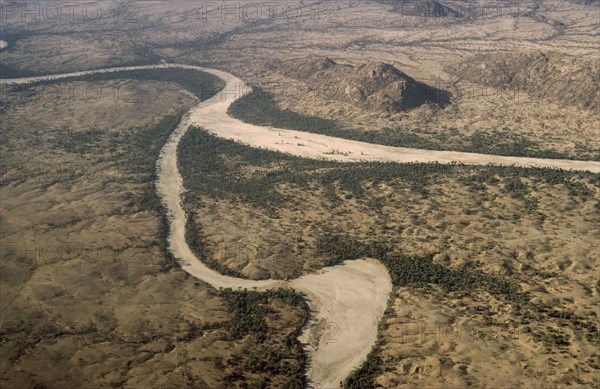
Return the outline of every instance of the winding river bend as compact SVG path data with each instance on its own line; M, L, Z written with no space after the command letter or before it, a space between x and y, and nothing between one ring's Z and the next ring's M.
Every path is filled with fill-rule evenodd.
M222 91L195 106L186 114L177 128L173 131L162 149L157 163L158 175L156 187L167 213L170 228L168 240L169 249L185 271L217 288L264 290L281 287L290 287L305 294L311 311L311 320L300 337L310 358L308 374L309 385L316 388L335 388L354 369L362 363L376 340L378 322L383 314L392 285L387 269L379 262L373 259L349 261L291 281L275 280L248 280L225 276L207 267L192 252L185 241L185 226L186 216L181 205L183 182L177 167L177 146L191 124L202 127L214 135L238 141L254 147L261 147L309 158L327 159L345 162L372 161L460 163L471 164L491 164L545 167L600 172L600 162L510 157L458 152L422 150L377 145L303 132L251 125L230 117L226 112L231 103L250 90L239 78L222 71L189 65L163 64L155 65L122 67L26 78L0 80L0 84L19 84L99 73L156 68L193 69L213 74L223 79L226 85Z

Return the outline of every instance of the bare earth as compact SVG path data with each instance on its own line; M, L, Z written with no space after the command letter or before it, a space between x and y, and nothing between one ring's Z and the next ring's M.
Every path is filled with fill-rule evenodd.
M158 160L158 192L167 209L170 225L169 248L180 261L185 271L217 288L252 289L264 290L288 285L307 294L309 306L316 312L301 337L310 356L309 380L317 387L334 387L365 359L376 338L377 324L385 310L387 298L392 288L388 273L383 265L374 260L348 261L343 264L288 282L276 280L253 281L224 276L208 268L193 255L185 240L185 215L179 199L183 189L182 180L177 168L176 152L179 141L190 125L198 125L219 136L232 139L257 147L263 147L306 157L351 162L362 161L431 162L447 163L458 162L470 164L513 164L523 166L539 166L600 172L599 162L504 157L480 154L421 150L381 146L301 132L250 125L229 117L226 112L230 104L249 90L241 80L225 72L193 66L164 64L157 66L146 66L105 69L100 71L131 70L158 67L192 68L217 75L226 81L225 90L194 108L171 135ZM93 71L1 81L5 83L25 82L87 74Z
M391 281L385 267L376 260L347 261L342 265L328 268L317 274L308 275L289 282L277 280L248 280L224 276L209 268L192 253L185 239L185 224L186 218L180 202L180 196L183 190L183 183L177 167L177 145L191 124L191 119L187 116L172 134L163 149L157 163L159 175L157 183L158 192L167 209L170 222L169 247L175 257L179 259L182 267L185 271L217 288L249 289L264 290L271 288L290 286L308 296L308 304L315 313L302 334L301 341L307 344L306 349L311 359L308 375L309 380L317 388L326 388L337 387L350 372L362 363L376 340L377 325L386 307L387 298L392 288ZM221 92L198 107L207 107L220 103L223 98ZM323 334L314 331L323 327ZM210 72L221 77L220 72Z
M262 290L289 286L308 295L308 304L315 313L302 334L301 340L307 344L306 348L311 360L307 378L317 388L337 387L349 373L362 363L376 340L378 323L383 314L392 285L386 268L376 260L347 261L342 265L331 267L316 274L308 275L289 282L277 280L248 280L224 276L203 264L191 251L185 239L185 215L180 202L180 196L183 191L183 183L177 167L177 145L191 124L197 124L187 115L171 135L161 152L157 165L158 171L157 190L167 209L170 225L169 248L175 257L179 259L183 270L217 288L248 289ZM196 109L202 109L234 100L226 100L229 91L233 90L230 84L224 91L201 103ZM6 83L28 82L88 74L93 72L78 72L74 73L15 80L2 80ZM234 78L226 73L202 68L196 68L226 79ZM108 70L132 70L148 67L129 67Z
M308 298L308 304L314 312L312 319L300 339L306 346L310 358L308 376L309 380L315 384L315 388L334 388L365 360L377 336L378 323L385 309L388 296L392 288L391 281L385 267L378 260L369 259L357 261L346 261L343 265L327 268L316 274L304 276L290 282L293 288L306 294Z
M189 65L171 64L120 67L45 76L0 80L0 84L21 83L55 79L96 73L155 68L173 68L194 69L211 73L226 81L223 97L219 94L210 100L210 104L201 104L190 111L190 124L201 126L217 136L234 140L255 147L270 149L310 158L333 160L344 162L371 161L408 163L413 162L461 163L482 165L489 164L545 167L596 172L600 172L600 162L500 156L473 153L416 149L378 145L304 132L252 125L233 118L226 113L231 103L251 90L243 81L227 72Z
M193 109L190 116L193 123L220 137L231 139L254 147L265 148L308 158L334 160L342 162L376 161L383 162L424 162L477 164L482 165L489 164L545 167L600 172L600 162L498 156L473 153L416 149L386 146L337 138L318 134L260 126L245 123L228 115L227 110L233 101L251 90L240 79L221 71L214 72L203 68L227 81L224 89L228 94L219 102ZM235 99L230 97L235 94Z

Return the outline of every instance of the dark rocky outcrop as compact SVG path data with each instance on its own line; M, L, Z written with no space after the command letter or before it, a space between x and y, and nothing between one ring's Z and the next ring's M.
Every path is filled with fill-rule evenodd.
M598 110L600 106L600 97L598 87L600 83L600 59L586 59L555 52L531 51L533 52L500 53L479 55L466 61L450 67L448 71L461 78L473 82L491 87L525 92L534 98L548 100L567 106L572 106L588 110Z
M442 107L448 104L450 99L449 93L417 81L392 65L381 62L369 62L364 64L354 65L338 64L330 58L314 58L281 62L275 66L287 77L305 82L313 89L317 91L327 98L352 104L362 108L390 113L409 110L425 104L437 105Z

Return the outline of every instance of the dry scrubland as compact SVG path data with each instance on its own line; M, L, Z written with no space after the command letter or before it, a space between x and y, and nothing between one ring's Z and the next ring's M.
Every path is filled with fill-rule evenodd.
M364 97L363 104L340 98L325 87L327 80L335 80L342 85L353 85L343 78L319 77L305 78L289 75L296 71L299 76L309 60L301 59L283 63L268 64L259 77L249 79L271 93L281 108L332 120L342 129L357 132L366 132L373 136L391 140L400 139L396 144L417 147L453 150L465 150L465 140L474 136L490 138L489 143L516 145L512 148L516 154L521 144L534 151L552 153L558 157L574 159L598 159L598 133L595 125L598 121L598 110L593 107L581 107L563 104L555 98L547 98L538 91L546 85L545 81L537 84L537 96L529 96L525 88L501 88L499 82L487 84L487 76L473 77L473 68L485 67L485 61L476 66L470 60L455 66L446 80L431 80L428 85L439 88L438 92L431 92L430 96L440 96L444 90L451 95L451 104L444 107L425 103L413 110L400 110L372 109L368 103L373 96ZM598 84L597 71L590 71L584 82L574 84L576 89ZM381 66L381 62L368 62L358 60L351 62L356 66L365 66L374 70ZM599 98L595 89L578 100L592 102ZM565 81L559 88L569 85L573 81ZM414 94L418 97L428 93L420 91ZM483 149L473 149L485 153L490 151ZM600 61L592 61L597 68ZM387 130L388 135L379 136ZM533 51L534 56L541 52Z
M1 344L0 387L86 387L107 386L156 387L217 386L243 379L252 387L267 381L273 386L294 387L294 370L274 362L285 349L284 341L302 325L305 309L294 300L273 294L261 297L254 294L223 294L194 279L175 267L175 262L164 253L161 215L151 178L157 151L165 134L157 126L166 119L173 126L179 112L191 106L195 100L172 84L119 80L93 84L105 91L127 86L142 103L115 101L112 94L98 99L67 101L47 95L16 104L23 95L5 95L6 101L13 102L1 112L2 128L1 144L2 166L0 243L2 250L0 273ZM246 302L252 314L239 318L238 298ZM60 83L61 88L79 90L90 85L82 82ZM284 361L301 366L303 358L298 353L286 355Z
M374 382L385 387L409 384L419 387L461 387L473 384L482 387L549 386L561 384L593 385L597 380L600 356L597 352L598 246L598 211L600 195L597 179L592 175L567 174L565 183L559 184L544 171L459 167L437 169L418 164L399 171L381 166L346 167L330 163L313 162L247 148L192 130L182 141L180 153L185 186L189 188L188 206L196 211L195 220L201 230L204 247L210 247L209 258L250 278L291 278L345 258L359 257L357 249L361 244L386 246L384 261L393 272L397 254L417 263L430 255L436 265L465 278L471 272L513 285L519 292L499 292L490 287L446 282L441 274L430 279L429 286L399 277L381 332L381 345L371 359L377 368L360 373L374 380L357 381L356 387L366 387ZM417 279L424 269L407 264L410 273ZM199 154L211 157L198 161L193 158Z
M333 259L316 244L325 231L360 241L380 240L397 252L422 256L432 252L434 262L448 269L474 269L520 286L527 299L512 299L479 287L446 290L444 283L397 285L380 331L381 342L355 381L360 388L375 383L384 387L555 387L592 387L598 384L598 183L588 176L568 178L577 184L554 183L529 172L485 174L486 169L455 168L420 185L407 179L361 181L359 193L316 178L306 191L285 180L268 182L278 200L271 205L202 193L189 197L188 207L197 211L195 219L213 250L210 258L251 278L292 277L317 269ZM147 176L152 163L132 164L127 139L192 103L189 95L162 84L135 82L141 96L161 96L143 105L115 104L111 94L100 100L65 104L50 98L7 107L2 112L2 210L1 237L2 387L42 384L52 387L121 383L131 386L184 386L191 382L217 388L247 379L251 388L266 377L272 386L288 387L288 373L263 368L248 355L269 355L302 320L301 309L272 298L268 337L264 343L235 331L231 323L239 322L233 301L178 271L161 251L159 214L141 206L141 199L154 193ZM544 75L544 63L523 60L548 55L571 75L597 68L598 32L597 3L550 1L531 3L487 2L473 6L474 18L406 16L391 2L338 2L334 11L301 18L260 18L255 22L222 20L220 14L203 15L196 1L154 2L137 2L136 21L115 23L111 16L94 23L45 22L23 24L13 19L3 25L2 38L11 44L1 52L2 74L62 72L163 60L220 67L271 93L280 107L333 120L343 128L373 132L387 127L447 148L459 147L467 135L500 131L503 138L514 137L534 143L535 147L589 160L598 156L598 111L580 104L569 104L543 92L547 78L538 79L535 86L507 85L499 73L519 76L523 66L532 65ZM356 66L377 62L389 63L416 80L452 93L452 104L442 110L426 105L407 112L382 112L319 94L319 80L297 79L292 72L314 56ZM254 182L290 162L258 163L225 152L216 159L220 169L229 169ZM56 258L56 254L13 253L12 246L53 250L70 242L87 251L83 259ZM443 4L459 12L466 4L449 0ZM589 74L574 80L590 87ZM544 77L559 79L552 68ZM465 177L487 175L481 182ZM105 10L114 2L98 2Z
M184 1L168 2L135 2L135 7L122 9L116 17L111 2L98 2L104 16L93 22L82 21L80 15L70 20L23 24L13 17L8 19L5 37L12 45L1 54L3 67L40 73L81 70L109 66L166 61L208 65L230 71L248 82L272 91L282 107L335 120L344 128L373 131L389 128L413 138L418 137L437 147L459 148L463 138L477 133L494 134L500 139L512 136L523 142L531 142L540 150L556 152L576 159L598 159L598 146L596 125L598 110L556 101L554 92L540 93L545 88L560 91L560 86L550 86L551 80L571 80L565 88L588 89L597 83L597 17L594 4L560 1L528 2L484 2L480 4L445 2L446 6L459 13L430 11L427 5L399 5L393 1L304 3L301 11L283 13L283 4L258 9L248 8L253 2L235 2L233 12L202 3ZM340 63L360 65L373 61L391 64L418 81L451 92L453 104L443 110L426 106L407 112L391 112L371 109L337 100L322 90L320 84L307 79L298 80L276 64L280 61L301 62L308 57L329 57ZM535 79L531 88L513 88L502 80L505 69L492 66L506 60L508 70L521 71L523 65L539 68L538 64L520 60L525 56L541 53L560 59L568 65L551 68L549 78ZM588 77L570 77L579 70L588 71ZM300 3L284 3L295 10ZM477 78L478 68L489 68ZM590 100L597 100L597 94L585 96Z

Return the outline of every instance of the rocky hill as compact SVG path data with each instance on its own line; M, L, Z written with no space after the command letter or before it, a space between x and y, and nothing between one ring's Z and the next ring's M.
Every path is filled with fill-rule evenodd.
M494 54L480 55L454 66L450 67L448 71L458 77L469 81L496 88L527 92L532 98L545 99L567 106L573 106L583 109L597 111L600 106L598 87L600 80L600 59L586 59L570 56L557 52L548 52L535 51L504 54Z
M311 88L327 98L355 105L365 109L391 113L409 110L425 104L437 105L443 107L449 103L450 96L448 92L432 87L417 81L392 65L380 62L373 62L357 65L338 64L330 58L313 58L280 62L274 65L278 71L287 77L305 82Z
M393 5L394 7L393 11L409 16L416 16L426 18L445 18L449 17L454 18L459 18L463 16L461 13L452 8L434 0L383 0L384 3Z

